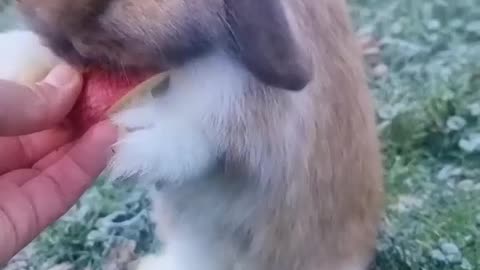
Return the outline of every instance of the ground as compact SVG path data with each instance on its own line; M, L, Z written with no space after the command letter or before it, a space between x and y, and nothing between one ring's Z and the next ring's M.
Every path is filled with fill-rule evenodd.
M378 253L373 269L394 270L480 269L480 56L480 2L473 0L452 1L444 0L351 0L353 17L364 46L369 70L371 87L376 99L379 132L382 137L387 191L387 207L382 234L379 238ZM151 238L152 227L147 218L148 202L140 191L118 189L100 181L67 216L46 232L12 265L10 269L46 269L50 266L79 269L122 269L111 262L129 262L140 254L158 246ZM0 27L8 27L12 19L4 14Z

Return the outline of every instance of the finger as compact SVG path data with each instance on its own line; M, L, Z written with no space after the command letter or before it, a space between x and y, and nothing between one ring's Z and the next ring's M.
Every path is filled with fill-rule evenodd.
M39 217L39 225L43 227L49 224L65 213L78 199L83 193L94 181L106 166L108 161L112 154L111 145L116 141L116 129L109 124L103 123L91 130L60 159L45 170L41 174L24 185L23 190L31 198Z
M67 144L50 153L35 163L32 167L32 169L36 169L37 170L42 171L49 167L53 164L58 161L64 156L68 153L73 146L72 142Z
M0 81L0 136L11 136L22 135L36 132L47 129L61 122L71 110L81 90L81 86L82 78L80 74L70 67L65 65L60 65L52 70L45 80L39 83L32 89L28 87L7 81Z
M75 144L65 156L19 188L10 181L0 180L0 243L4 243L0 249L0 264L4 262L25 246L50 224L67 212L101 172L106 165L111 155L111 145L116 141L116 129L108 124L101 124L89 132Z
M0 176L0 181L4 180L5 181L9 181L13 183L18 186L21 186L26 183L30 179L32 179L40 174L40 172L44 170L62 158L72 147L72 143L69 143L55 150L44 157L33 165L31 169L20 169L12 171Z
M20 250L24 246L28 244L29 240L34 239L37 226L35 212L29 199L19 186L9 181L0 181L0 241L1 245L0 252L0 265L4 264Z
M57 128L28 135L15 137L0 137L0 161L0 175L12 170L29 167L50 152L58 148L71 140L72 134L70 130L65 128Z
M19 169L0 176L0 181L7 181L19 187L23 185L29 180L39 175L40 171L36 169Z

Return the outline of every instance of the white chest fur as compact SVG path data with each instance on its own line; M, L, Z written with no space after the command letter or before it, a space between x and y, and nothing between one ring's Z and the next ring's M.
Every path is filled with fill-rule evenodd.
M0 34L0 79L9 80L28 85L32 85L33 84L45 76L48 71L54 67L60 60L53 55L47 48L41 45L38 37L33 32L16 30Z

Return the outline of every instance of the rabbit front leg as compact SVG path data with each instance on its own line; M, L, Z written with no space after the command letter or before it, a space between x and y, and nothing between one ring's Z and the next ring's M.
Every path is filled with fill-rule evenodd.
M115 153L110 168L112 178L116 178L136 175L149 182L162 180L169 183L180 183L184 181L203 177L215 164L224 146L225 139L223 133L225 129L222 125L226 122L231 108L235 108L235 99L244 92L245 72L235 64L229 57L222 53L207 56L182 67L171 71L168 89L153 97L146 98L142 104L131 109L123 111L113 116L113 121L119 126L129 131L122 136L116 146Z
M208 170L214 161L214 149L204 134L196 128L196 123L191 122L190 119L177 115L175 111L169 112L160 112L154 109L155 103L147 106L124 112L113 119L115 123L128 132L120 138L114 147L115 152L109 168L110 176L114 179L125 177L136 176L145 184L150 184L154 181L163 181L167 183L177 183L194 178Z

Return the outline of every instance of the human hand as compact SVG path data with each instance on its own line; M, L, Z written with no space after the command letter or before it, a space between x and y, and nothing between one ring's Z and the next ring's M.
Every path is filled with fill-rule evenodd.
M5 263L30 242L43 230L69 210L105 167L112 152L110 147L115 141L117 137L116 129L110 124L106 122L95 125L80 139L74 140L72 130L67 124L63 123L66 116L73 106L80 91L82 82L81 76L69 67L61 65L53 70L44 81L38 84L32 89L7 81L0 81L0 265Z

